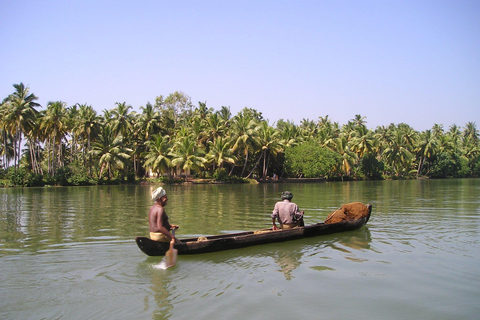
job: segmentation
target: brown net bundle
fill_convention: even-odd
[[[371,205],[366,205],[360,202],[351,202],[353,203],[344,204],[338,209],[329,214],[329,216],[323,221],[327,224],[337,223],[339,222],[355,220],[368,216],[371,210]]]

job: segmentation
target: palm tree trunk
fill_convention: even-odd
[[[418,168],[417,172],[417,176],[420,175],[422,170],[424,161],[424,157],[422,156],[420,159]]]
[[[251,172],[250,172],[246,178],[248,179],[252,174],[257,167],[261,159],[262,159],[263,154],[262,152],[254,167]]]
[[[249,153],[248,150],[246,152],[245,161],[241,174],[241,176],[242,178],[245,172],[248,160]]]
[[[263,182],[267,181],[266,180],[266,178],[268,171],[268,166],[270,155],[271,154],[267,152],[269,151],[268,150],[267,148],[264,152],[265,155],[264,156],[263,166],[262,177]],[[268,153],[268,155],[266,154]]]

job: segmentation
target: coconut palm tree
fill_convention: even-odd
[[[259,123],[256,129],[258,137],[259,146],[261,151],[260,156],[258,161],[263,158],[262,180],[265,182],[268,171],[268,166],[270,159],[270,155],[275,155],[283,149],[283,147],[279,138],[279,132],[269,125],[267,121],[263,121]]]
[[[461,148],[462,146],[462,133],[460,127],[459,127],[455,124],[454,124],[450,126],[449,130],[446,134],[448,138],[451,145],[452,150],[455,152]]]
[[[145,154],[145,161],[144,166],[147,171],[151,168],[151,171],[159,175],[166,173],[170,176],[170,169],[172,165],[172,162],[170,158],[169,153],[171,149],[171,145],[169,137],[156,134],[151,137],[151,140],[146,141],[147,150]]]
[[[232,148],[234,152],[239,152],[244,158],[244,164],[240,176],[243,177],[248,163],[249,157],[252,151],[258,143],[257,134],[255,130],[257,124],[254,118],[249,114],[244,112],[240,112],[232,119],[231,134],[231,140],[233,144]]]
[[[92,169],[91,152],[92,141],[96,139],[96,138],[100,132],[101,124],[101,117],[97,115],[96,111],[90,105],[84,104],[78,105],[78,111],[74,127],[74,131],[81,142],[82,157],[84,165],[88,165],[88,171],[91,175]]]
[[[217,137],[212,141],[208,141],[209,147],[209,151],[207,155],[206,154],[206,159],[210,161],[213,165],[213,170],[214,172],[217,166],[220,170],[223,166],[226,163],[234,164],[236,160],[235,156],[233,155],[233,151],[230,147],[232,142],[227,139],[222,137]]]
[[[479,142],[479,133],[474,122],[468,122],[465,127],[463,134],[464,144],[475,144]]]
[[[112,114],[113,118],[112,121],[113,125],[112,129],[114,130],[115,134],[121,134],[124,138],[128,138],[133,129],[133,125],[134,113],[129,111],[133,108],[125,102],[122,103],[116,102],[117,107],[112,110]]]
[[[39,99],[33,94],[29,94],[29,87],[27,87],[22,83],[19,84],[14,84],[15,91],[9,96],[3,105],[5,109],[2,113],[2,117],[6,128],[11,133],[14,138],[13,142],[14,146],[14,165],[16,170],[18,168],[20,156],[20,149],[22,145],[22,138],[23,134],[29,131],[33,126],[39,112],[34,108],[40,106],[39,104],[34,101]]]
[[[341,135],[338,137],[329,139],[325,142],[324,146],[337,153],[341,155],[342,158],[341,167],[336,169],[343,174],[342,178],[343,180],[343,175],[350,176],[353,171],[354,165],[357,161],[357,155],[351,151],[348,143],[347,136]]]
[[[383,126],[379,126],[375,129],[374,136],[374,137],[376,141],[376,150],[377,158],[380,158],[384,151],[389,145],[393,143],[393,138],[392,131],[390,128]]]
[[[416,151],[420,158],[417,173],[417,175],[421,175],[424,163],[427,159],[432,158],[437,154],[438,150],[438,141],[437,137],[433,135],[431,130],[427,130],[421,134],[418,142]]]
[[[216,113],[223,119],[225,123],[229,121],[232,116],[230,109],[230,107],[222,106],[220,110]]]
[[[48,140],[47,145],[51,152],[52,156],[48,163],[49,173],[54,176],[56,168],[63,166],[64,162],[63,163],[62,141],[65,137],[68,131],[69,120],[66,108],[65,103],[60,101],[48,102],[46,112],[42,112],[43,115],[41,119],[40,129],[44,132]]]
[[[190,135],[187,135],[176,139],[172,150],[170,154],[169,154],[172,158],[172,164],[178,167],[182,171],[179,173],[185,172],[187,182],[191,170],[198,171],[203,168],[206,161],[204,157],[205,151],[199,147],[194,138]]]
[[[323,146],[327,140],[335,138],[339,137],[340,131],[338,122],[337,122],[332,123],[329,118],[328,120],[328,115],[325,117],[319,117],[318,128],[318,135],[319,141]]]
[[[140,130],[142,138],[146,141],[153,135],[159,133],[161,130],[160,125],[160,112],[156,111],[152,104],[147,103],[145,107],[140,107],[142,112],[136,123],[137,130]]]
[[[217,113],[213,113],[207,117],[207,120],[205,128],[205,136],[206,136],[210,138],[206,141],[212,141],[217,137],[221,137],[225,136],[226,128],[226,121]]]
[[[305,140],[308,140],[316,137],[318,128],[316,123],[309,119],[305,119],[305,118],[301,120],[299,129],[301,130]]]
[[[376,142],[372,131],[367,129],[365,125],[360,125],[355,127],[354,131],[352,134],[352,138],[349,143],[351,147],[350,148],[352,152],[356,153],[359,158],[361,158],[368,154],[372,153],[374,151]]]
[[[97,158],[100,169],[99,178],[101,178],[104,171],[106,171],[109,180],[113,177],[114,170],[120,169],[124,169],[126,163],[130,157],[132,150],[123,146],[122,137],[121,135],[116,135],[111,125],[106,125],[102,127],[100,135],[93,145],[90,152]]]
[[[400,129],[396,128],[393,132],[393,141],[385,150],[382,155],[382,157],[385,161],[386,164],[390,165],[393,169],[396,175],[398,176],[404,171],[408,171],[410,164],[412,160],[413,156],[407,147],[404,141],[404,135]]]

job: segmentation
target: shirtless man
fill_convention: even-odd
[[[176,229],[180,226],[176,225],[171,225],[168,221],[168,217],[164,209],[164,207],[167,205],[168,199],[165,191],[161,186],[152,192],[152,200],[156,203],[149,209],[149,222],[150,238],[153,240],[163,242],[169,242],[172,240],[177,241],[175,237],[170,231]]]

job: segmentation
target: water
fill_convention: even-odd
[[[166,209],[172,223],[181,225],[176,236],[187,237],[259,229],[271,226],[270,213],[281,192],[288,189],[294,193],[294,201],[305,211],[307,224],[320,221],[343,203],[358,201],[373,204],[372,217],[366,227],[356,231],[214,253],[178,257],[176,266],[165,270],[159,267],[163,257],[147,257],[135,246],[134,237],[148,234],[147,216],[151,186],[109,186],[62,188],[0,188],[0,319],[245,319],[287,319],[305,317],[322,319],[477,319],[480,312],[480,245],[480,179],[457,180],[430,180],[302,184],[166,186],[170,201]]]

